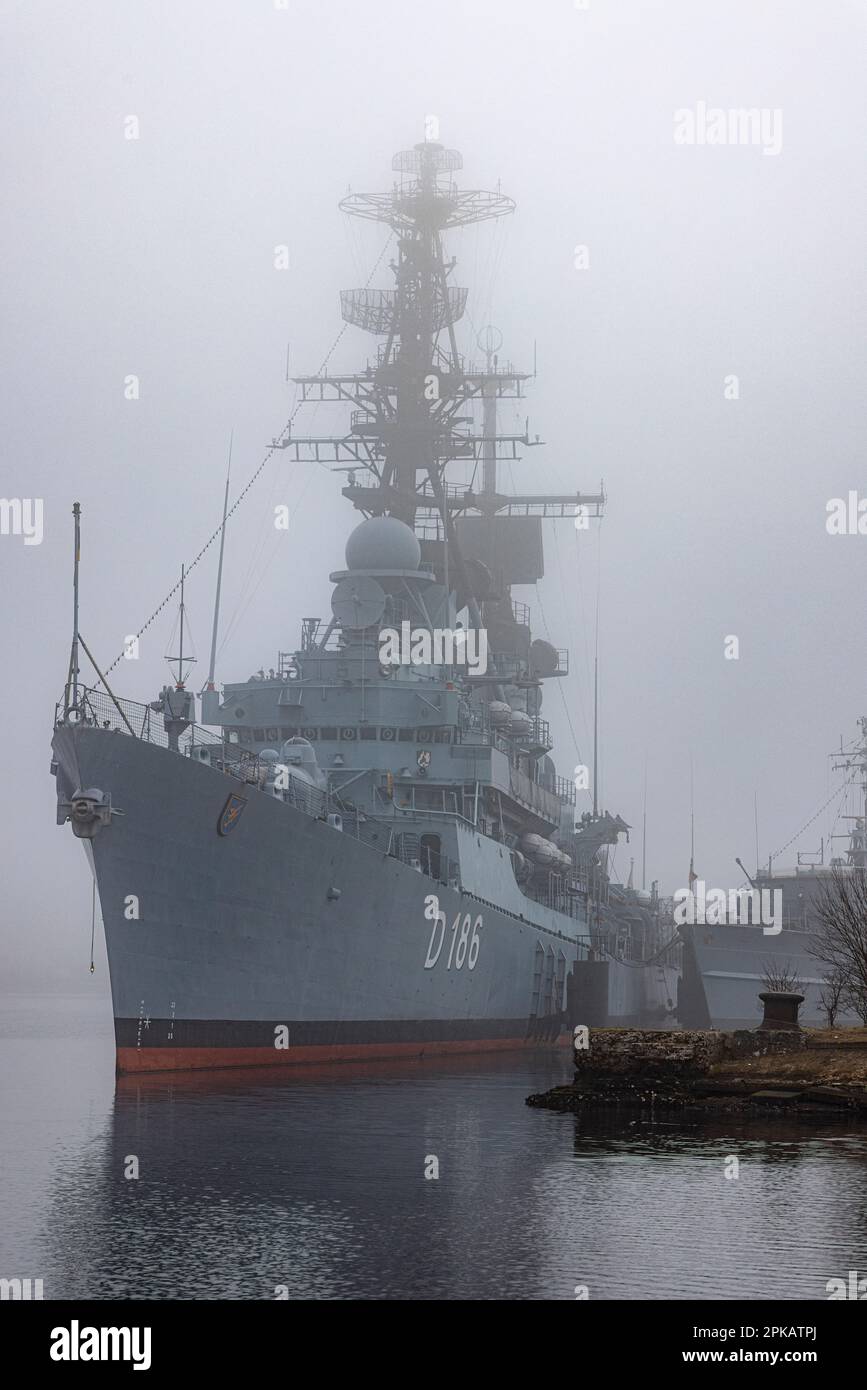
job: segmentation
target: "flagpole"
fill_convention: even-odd
[[[645,756],[644,779],[643,810],[642,837],[642,891],[646,890],[646,822],[647,800],[647,753]]]
[[[221,526],[219,555],[218,562],[209,669],[206,685],[207,690],[214,690],[216,651],[218,633],[225,538],[225,528],[227,519],[233,439],[233,427],[230,434],[228,455],[223,514]],[[287,348],[287,363],[288,361],[288,346]]]
[[[695,894],[694,884],[696,881],[696,876],[694,870],[694,764],[692,754],[690,760],[690,819],[691,825],[689,887],[694,898]]]

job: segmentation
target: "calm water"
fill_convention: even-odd
[[[577,1284],[587,1284],[591,1298],[825,1298],[826,1279],[854,1268],[867,1273],[867,1132],[838,1125],[796,1130],[786,1123],[687,1125],[678,1119],[599,1122],[528,1109],[524,1097],[568,1078],[567,1057],[343,1069],[294,1075],[114,1082],[110,1006],[102,999],[0,997],[0,1276],[43,1278],[46,1298],[273,1299],[278,1285],[297,1298],[573,1299]],[[729,1155],[740,1160],[738,1180],[724,1177]],[[424,1178],[431,1157],[438,1159],[439,1178]],[[123,1176],[135,1156],[139,1179]]]

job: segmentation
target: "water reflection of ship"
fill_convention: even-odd
[[[288,1298],[456,1298],[498,1294],[503,1272],[518,1262],[532,1288],[542,1287],[548,1250],[540,1235],[542,1197],[527,1172],[527,1153],[504,1118],[504,1106],[524,1118],[523,1098],[533,1087],[563,1079],[563,1058],[553,1056],[523,1071],[513,1058],[458,1057],[435,1063],[349,1063],[340,1068],[301,1066],[289,1073],[269,1069],[119,1077],[109,1129],[69,1160],[58,1161],[44,1238],[52,1264],[51,1297],[79,1298],[265,1299]],[[432,1157],[438,1161],[438,1177],[425,1178]],[[138,1178],[128,1178],[131,1158],[136,1160]],[[475,1250],[484,1267],[467,1258],[467,1249]]]
[[[792,1260],[806,1297],[816,1264],[831,1258],[822,1245],[861,1239],[865,1215],[853,1198],[863,1157],[863,1143],[836,1120],[830,1145],[820,1124],[810,1136],[784,1116],[762,1118],[761,1131],[731,1115],[700,1122],[643,1113],[546,1117],[522,1104],[526,1095],[564,1079],[563,1059],[455,1058],[445,1063],[358,1064],[284,1072],[184,1073],[119,1078],[112,1114],[101,1132],[57,1156],[42,1238],[50,1298],[276,1299],[284,1288],[291,1299],[570,1298],[588,1249],[596,1253],[592,1296],[635,1296],[633,1278],[683,1286],[691,1230],[687,1213],[675,1224],[673,1248],[661,1264],[657,1223],[670,1208],[672,1172],[700,1178],[703,1165],[715,1171],[711,1191],[720,1193],[720,1154],[729,1155],[733,1138],[742,1164],[748,1165],[755,1204],[742,1219],[732,1206],[730,1277],[737,1278],[736,1257],[764,1233],[812,1248],[813,1260]],[[790,1226],[792,1188],[768,1186],[769,1169],[785,1166],[794,1181],[819,1155],[826,1166],[839,1154],[847,1194],[829,1234],[827,1205],[808,1203],[807,1230]],[[728,1268],[696,1250],[709,1296],[718,1296]],[[639,1185],[648,1205],[638,1209],[624,1198]],[[439,1178],[424,1178],[430,1157],[438,1158]],[[126,1177],[135,1158],[139,1177]],[[817,1176],[827,1196],[828,1175]]]

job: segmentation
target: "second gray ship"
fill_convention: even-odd
[[[677,928],[683,941],[682,974],[678,988],[678,1020],[684,1028],[756,1028],[763,1015],[760,993],[770,989],[791,989],[804,997],[799,1013],[801,1024],[814,1027],[828,1026],[829,970],[815,952],[824,931],[821,910],[833,909],[835,885],[850,875],[867,873],[867,717],[860,718],[858,735],[850,745],[831,755],[835,770],[849,774],[830,800],[854,791],[855,801],[851,829],[845,833],[846,851],[825,861],[825,840],[816,853],[798,852],[794,866],[775,866],[773,856],[748,879],[751,891],[780,894],[781,930],[770,935],[759,925],[725,922],[704,922]],[[837,1010],[838,1022],[851,1026],[863,1021],[844,1000]]]

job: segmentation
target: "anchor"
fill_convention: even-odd
[[[78,838],[93,839],[102,827],[110,825],[112,816],[125,814],[120,810],[111,806],[111,796],[96,788],[90,788],[86,790],[77,789],[69,800],[58,803],[58,808],[62,815],[61,824],[70,821],[74,835]]]

